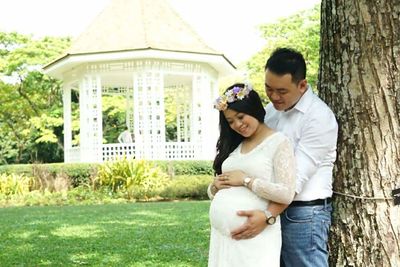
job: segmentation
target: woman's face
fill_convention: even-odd
[[[247,114],[239,112],[236,111],[228,108],[224,111],[223,112],[226,119],[230,127],[236,132],[246,138],[252,136],[256,131],[257,130],[260,123],[257,119]]]

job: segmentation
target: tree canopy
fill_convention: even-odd
[[[35,39],[31,36],[14,33],[8,33],[0,32],[0,39],[0,128],[0,135],[6,138],[0,139],[0,163],[25,162],[34,160],[59,161],[62,156],[62,110],[60,88],[60,83],[54,79],[47,76],[40,72],[41,66],[62,53],[70,44],[70,38],[45,37],[41,39]]]
[[[316,89],[317,77],[318,77],[320,30],[320,5],[317,5],[311,9],[301,11],[291,16],[280,18],[276,22],[263,25],[260,26],[260,31],[266,42],[265,47],[246,62],[246,67],[248,71],[250,80],[262,97],[266,100],[264,89],[264,67],[267,59],[274,50],[279,47],[290,47],[299,51],[304,55],[307,65],[307,79],[309,83],[313,85],[313,89]]]

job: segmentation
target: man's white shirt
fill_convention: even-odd
[[[297,166],[296,193],[294,200],[305,201],[328,198],[332,196],[332,179],[333,165],[336,159],[336,150],[338,127],[336,119],[331,109],[316,95],[312,91],[310,85],[307,90],[296,105],[290,111],[277,111],[270,102],[266,107],[265,123],[270,127],[285,134],[291,141],[294,148]]]
[[[121,133],[120,134],[118,137],[118,141],[121,143],[132,143],[133,141],[131,133],[130,134],[129,130],[126,130]]]

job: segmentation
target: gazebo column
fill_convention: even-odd
[[[101,79],[99,75],[85,75],[81,81],[80,86],[80,152],[81,162],[102,162],[102,105],[101,98],[102,94],[101,87]]]
[[[191,124],[191,139],[195,146],[196,147],[195,158],[200,159],[209,159],[213,157],[215,149],[216,141],[214,128],[217,127],[217,120],[215,120],[215,115],[212,106],[214,94],[216,86],[215,82],[211,82],[209,75],[202,74],[204,75],[196,75],[193,80],[193,85],[192,104],[193,110]]]
[[[139,72],[134,74],[134,98],[133,96],[135,110],[134,129],[137,154],[139,158],[150,159],[165,159],[165,121],[164,98],[164,87],[162,73],[157,71],[148,71]]]
[[[71,152],[72,154],[71,148],[72,150],[72,130],[71,123],[72,125],[71,112],[71,87],[69,86],[64,85],[63,90],[63,109],[64,127],[63,132],[64,130],[64,156],[65,162],[72,162],[72,157]]]
[[[135,111],[134,106],[134,102],[133,97],[134,97],[133,93],[133,89],[132,87],[128,87],[127,86],[125,95],[126,101],[126,124],[130,133],[133,134],[134,134],[134,113]]]
[[[203,152],[203,134],[202,132],[204,121],[202,114],[204,102],[207,98],[207,93],[204,91],[208,91],[205,86],[205,77],[202,75],[195,75],[193,79],[192,90],[192,103],[191,126],[191,141],[194,145],[194,158],[200,159]]]
[[[209,76],[204,85],[204,92],[205,98],[202,107],[202,136],[202,152],[201,159],[213,159],[215,155],[216,151],[216,145],[219,134],[218,121],[219,123],[219,112],[213,108],[214,101],[218,96],[218,85],[217,80],[210,77]]]

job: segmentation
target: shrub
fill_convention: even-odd
[[[212,177],[211,161],[153,161],[123,160],[116,162],[107,162],[103,164],[70,163],[15,165],[0,166],[0,206],[17,205],[39,205],[116,202],[137,200],[182,199],[207,199],[206,189]],[[167,172],[171,175],[168,178]]]
[[[204,160],[203,161],[189,160],[177,160],[175,161],[154,161],[155,165],[159,166],[161,168],[166,172],[172,177],[182,175],[213,175],[214,172],[212,168],[212,162]]]
[[[208,199],[207,192],[207,188],[209,184],[212,180],[212,176],[208,175],[198,175],[196,176],[178,176],[173,178],[170,182],[160,194],[160,196],[166,199],[177,199],[182,198],[197,199],[201,200],[202,199]]]
[[[5,173],[9,174],[13,173],[18,174],[23,174],[27,176],[33,176],[34,166],[40,167],[46,170],[55,177],[57,173],[63,173],[68,176],[72,187],[77,187],[81,185],[90,185],[92,177],[96,176],[97,170],[103,163],[51,163],[49,164],[26,164],[4,165],[0,166],[0,173]],[[174,160],[172,161],[162,160],[156,161],[148,161],[160,168],[171,177],[182,175],[213,175],[212,162],[205,160]]]
[[[6,165],[0,166],[0,173],[13,174],[23,174],[27,176],[34,176],[34,172],[39,168],[42,170],[40,172],[46,173],[55,177],[60,173],[65,174],[70,181],[71,186],[76,187],[82,185],[89,185],[91,182],[91,178],[96,172],[99,164],[95,163],[52,163],[50,164],[26,164]]]
[[[68,176],[72,186],[77,187],[83,185],[91,185],[93,176],[96,176],[97,170],[101,164],[95,163],[60,163],[52,168],[50,166],[50,171],[54,173],[63,172],[67,176]]]
[[[68,190],[71,185],[70,177],[63,172],[59,172],[55,173],[54,172],[50,172],[48,168],[44,167],[44,165],[32,165],[32,172],[34,179],[34,183],[31,190],[38,190],[42,192],[46,191],[53,192],[64,192]]]
[[[12,165],[4,165],[0,166],[0,173],[5,174],[23,174],[27,176],[32,176],[32,172],[31,165],[29,164],[14,164]]]
[[[125,192],[129,199],[135,198],[136,199],[146,199],[157,196],[167,183],[169,179],[167,174],[163,172],[160,168],[155,166],[150,162],[142,160],[131,160],[123,159],[123,160],[112,162],[108,162],[99,167],[95,181],[97,185],[108,187],[111,192]]]
[[[29,192],[34,182],[34,178],[23,175],[11,174],[10,175],[6,174],[0,174],[0,194],[8,196],[11,195],[22,195]]]

